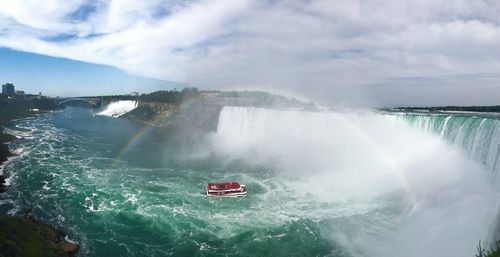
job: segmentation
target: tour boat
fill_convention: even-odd
[[[225,183],[209,183],[206,189],[206,192],[207,196],[229,197],[235,197],[244,196],[247,194],[247,190],[246,186],[237,182],[229,182]]]

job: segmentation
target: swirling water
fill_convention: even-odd
[[[348,115],[289,112],[234,107],[223,109],[217,133],[208,135],[204,144],[192,146],[195,158],[166,144],[164,138],[172,137],[125,120],[94,115],[90,110],[73,108],[14,123],[12,129],[27,131],[32,135],[11,145],[12,149],[22,149],[21,156],[5,166],[12,176],[10,190],[0,198],[0,213],[14,213],[22,208],[31,208],[35,217],[60,227],[83,246],[78,256],[402,256],[471,256],[477,240],[486,238],[491,221],[491,209],[481,207],[493,201],[487,170],[444,141],[398,122],[388,126],[393,120],[382,115]],[[204,197],[206,182],[235,180],[246,184],[249,189],[248,197],[223,199]],[[436,252],[436,246],[445,248]],[[466,236],[459,231],[468,231]],[[414,149],[404,147],[411,144]]]

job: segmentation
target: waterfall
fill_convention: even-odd
[[[341,240],[344,232],[336,227],[339,209],[348,210],[343,219],[356,215],[371,220],[366,223],[351,222],[349,226],[358,234],[367,236],[367,241],[353,241],[349,243],[365,249],[363,256],[473,256],[478,241],[487,239],[495,217],[497,199],[491,179],[491,173],[486,168],[496,169],[498,165],[498,122],[494,119],[449,115],[425,116],[421,115],[366,112],[314,112],[225,106],[220,113],[217,130],[212,139],[214,152],[226,160],[237,160],[274,168],[276,174],[270,174],[286,191],[291,201],[301,203],[313,203],[298,208],[317,219],[324,220],[325,230],[332,231],[330,237]],[[380,212],[370,212],[364,216],[365,209],[359,209],[367,204],[389,209]],[[335,206],[332,212],[316,206]]]
[[[484,165],[495,174],[499,174],[500,164],[500,120],[493,116],[487,116],[483,117],[465,113],[465,114],[455,113],[457,114],[434,114],[428,115],[405,113],[391,114],[395,119],[405,121],[415,127],[440,136],[452,144],[460,148],[472,158]]]
[[[121,100],[123,101],[119,101],[113,102],[106,106],[106,108],[102,111],[96,114],[99,115],[115,117],[118,117],[125,114],[126,113],[131,111],[137,107],[137,101],[127,100]]]

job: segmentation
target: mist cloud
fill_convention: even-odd
[[[328,103],[383,106],[413,104],[492,104],[491,92],[500,92],[500,2],[484,0],[480,1],[454,0],[424,1],[419,0],[401,1],[396,0],[382,1],[366,0],[256,1],[242,0],[220,1],[84,1],[16,1],[0,0],[0,46],[36,53],[114,66],[138,75],[185,83],[202,88],[250,88],[299,93]],[[475,95],[471,101],[468,93]]]

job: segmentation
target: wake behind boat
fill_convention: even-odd
[[[244,196],[247,194],[247,190],[246,186],[237,182],[228,182],[224,183],[210,183],[207,185],[206,192],[207,196],[229,197],[235,197]]]

